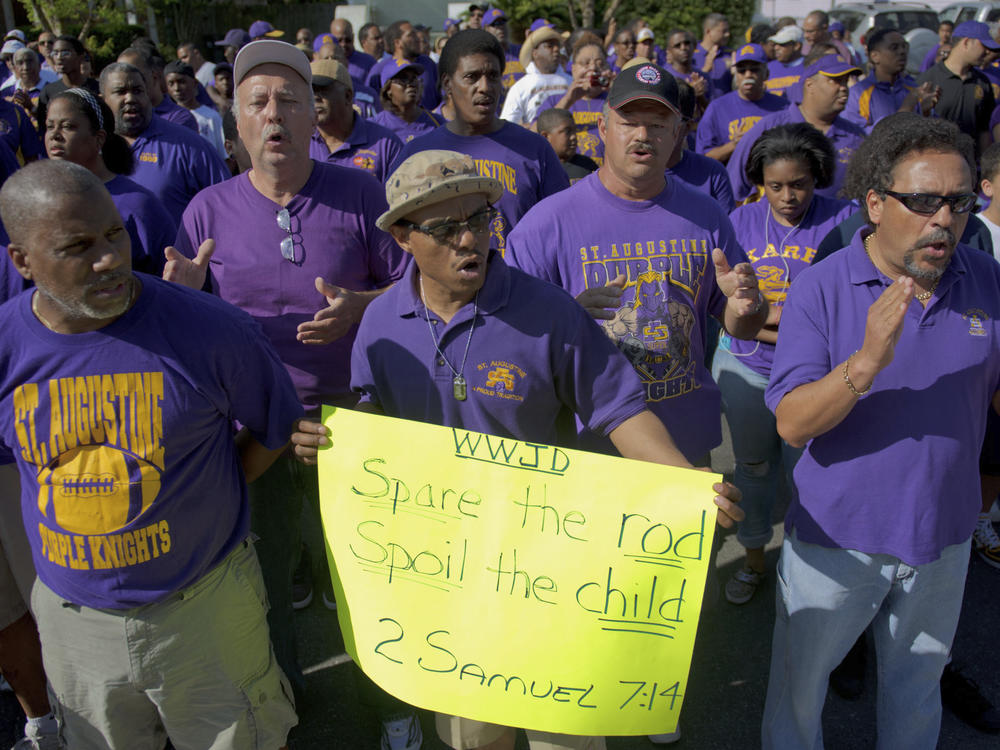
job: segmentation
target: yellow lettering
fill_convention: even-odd
[[[107,569],[111,567],[107,560],[103,558],[101,551],[104,546],[104,538],[99,536],[91,536],[87,538],[90,551],[90,559],[92,560],[94,570],[100,570]]]
[[[171,539],[169,533],[169,526],[166,520],[161,520],[158,525],[158,529],[160,540],[161,553],[164,554],[168,553],[171,547]]]

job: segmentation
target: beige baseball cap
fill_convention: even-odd
[[[352,80],[346,67],[336,60],[330,59],[316,60],[311,63],[312,81],[312,86],[328,86],[334,82],[338,82],[342,84],[348,89],[353,92],[354,88]]]
[[[300,75],[308,85],[311,81],[311,75],[310,62],[303,52],[293,45],[282,41],[271,39],[262,39],[252,42],[242,47],[236,57],[233,68],[234,72],[234,85],[238,86],[253,68],[263,64],[274,63],[287,66]]]
[[[416,153],[407,158],[386,181],[386,197],[389,209],[376,220],[376,225],[384,231],[413,210],[444,201],[451,198],[471,194],[484,194],[490,203],[494,203],[502,197],[503,187],[498,180],[480,175],[472,158],[468,155],[448,150],[429,150]]]

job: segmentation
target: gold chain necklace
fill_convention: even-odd
[[[915,299],[922,302],[929,300],[933,295],[937,288],[940,281],[940,277],[935,279],[931,288],[924,292],[915,295]],[[873,232],[864,238],[863,243],[866,253],[870,261],[877,267],[870,251],[870,241],[874,234]]]

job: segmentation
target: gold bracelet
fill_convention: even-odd
[[[868,386],[868,388],[861,392],[858,391],[853,384],[850,378],[848,370],[850,360],[860,350],[855,350],[845,361],[843,368],[843,379],[849,389],[854,396],[860,398],[866,395],[871,391],[873,383]]]

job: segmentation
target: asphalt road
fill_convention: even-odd
[[[702,616],[681,723],[683,738],[675,747],[685,750],[759,748],[759,726],[764,702],[774,611],[774,576],[770,575],[750,603],[739,607],[728,604],[720,592],[721,586],[741,564],[742,550],[732,533],[726,533],[718,556],[715,580],[711,585]],[[358,703],[350,662],[345,655],[335,613],[325,609],[318,596],[309,607],[297,613],[301,661],[305,669],[309,694],[306,704],[300,708],[300,724],[293,732],[290,744],[293,750],[378,750],[377,728]],[[954,649],[955,659],[994,702],[1000,704],[1000,652],[995,641],[1000,615],[1000,572],[973,555],[970,565],[962,617]],[[824,734],[828,750],[875,748],[875,673],[870,664],[866,690],[857,702],[847,702],[830,692],[824,714]],[[994,750],[1000,746],[1000,736],[983,734],[967,726],[946,710],[944,714],[939,749]],[[23,719],[11,693],[0,693],[0,748],[9,748],[20,735]],[[651,750],[654,746],[645,737],[621,737],[608,739],[609,750]],[[726,443],[713,454],[713,469],[728,474],[732,471],[732,452]],[[432,716],[421,711],[426,750],[446,748],[434,736]],[[775,538],[769,546],[768,561],[773,571],[782,534],[779,518],[785,507],[776,508]],[[321,543],[316,525],[306,525],[317,559]],[[518,749],[528,747],[521,735]]]

